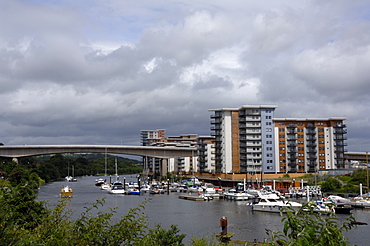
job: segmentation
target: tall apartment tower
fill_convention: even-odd
[[[345,162],[344,155],[347,150],[345,149],[346,143],[346,126],[343,122],[346,118],[301,119],[289,118],[276,118],[274,121],[276,137],[275,138],[275,145],[279,147],[276,151],[276,160],[278,172],[315,172],[319,170],[330,169],[340,169],[345,168]]]
[[[277,106],[271,105],[263,105],[259,106],[251,105],[246,105],[239,108],[233,108],[211,109],[214,113],[211,117],[211,129],[215,138],[215,169],[217,173],[247,173],[276,172],[276,168],[274,154],[275,154],[274,147],[275,139],[273,119],[274,111]]]

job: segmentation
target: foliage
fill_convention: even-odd
[[[193,237],[190,242],[192,246],[230,246],[235,245],[234,243],[230,241],[228,242],[221,242],[215,237],[217,236],[211,236],[207,237],[203,237],[199,238]]]
[[[36,196],[33,188],[29,185],[17,185],[16,187],[12,187],[9,181],[5,180],[0,180],[0,207],[2,208],[0,211],[0,237],[4,241],[7,237],[11,243],[12,242],[12,238],[17,236],[21,231],[34,229],[42,220],[43,216],[47,214],[47,212],[44,207],[43,202],[36,202],[35,200]]]
[[[340,180],[344,183],[349,183],[351,180],[352,179],[351,176],[347,175],[339,175],[335,177]]]
[[[269,245],[290,245],[301,246],[308,245],[327,246],[350,245],[349,241],[343,236],[343,231],[349,231],[352,227],[352,222],[356,222],[352,215],[344,222],[340,224],[334,214],[330,216],[325,215],[313,211],[313,207],[309,203],[305,203],[300,209],[296,210],[292,208],[285,209],[286,214],[281,221],[284,222],[283,232],[274,232],[270,230],[267,230],[268,235],[270,235],[269,242],[265,241]]]
[[[16,203],[12,205],[5,202],[9,197],[0,196],[3,207],[0,219],[0,236],[4,245],[92,245],[149,245],[160,246],[175,245],[184,245],[182,241],[186,235],[179,233],[177,226],[173,225],[167,230],[158,225],[152,229],[148,228],[148,224],[146,216],[142,212],[145,202],[137,207],[129,210],[128,214],[122,216],[118,222],[113,221],[113,214],[117,212],[114,208],[109,212],[103,213],[99,209],[104,203],[104,199],[98,201],[92,207],[88,208],[75,220],[71,220],[72,212],[66,209],[70,200],[62,201],[52,208],[41,208],[48,212],[39,213],[38,216],[33,215],[29,217],[14,216],[16,210],[23,209],[30,204]],[[24,223],[19,223],[22,219]]]
[[[116,173],[115,168],[115,160],[117,160],[118,174],[134,174],[142,172],[142,168],[138,166],[138,161],[126,158],[119,157],[108,155],[106,159],[104,154],[57,154],[55,155],[43,156],[22,158],[20,164],[21,167],[26,168],[36,173],[47,183],[55,180],[62,179],[67,175],[76,176],[104,174],[105,172],[105,166],[107,166],[107,175],[113,175]]]
[[[351,181],[348,183],[359,185],[357,184],[363,183],[361,184],[366,184],[367,182],[367,170],[365,169],[357,169],[352,173],[351,177]]]
[[[322,183],[321,186],[321,190],[322,192],[326,192],[335,191],[341,188],[342,186],[342,184],[337,179],[333,178],[329,178],[327,181]]]

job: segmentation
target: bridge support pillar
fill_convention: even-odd
[[[166,175],[167,174],[168,166],[168,160],[167,158],[163,158],[162,160],[161,175],[162,176]]]

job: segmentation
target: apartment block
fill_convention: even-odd
[[[278,172],[314,172],[327,169],[341,169],[345,168],[345,161],[344,156],[347,151],[345,148],[346,144],[346,125],[342,122],[347,118],[327,118],[307,119],[285,118],[275,118],[274,123],[275,131],[276,135],[274,144],[278,147],[275,152],[277,168]]]
[[[232,108],[210,109],[215,112],[211,116],[212,134],[215,138],[215,171],[221,173],[247,173],[276,172],[274,144],[275,140],[274,127],[273,121],[274,115],[274,111],[277,106],[271,105],[263,105],[259,106],[253,105],[245,105],[239,108]]]
[[[156,129],[158,130],[141,130],[141,145],[144,146],[149,146],[160,141],[161,139],[165,137],[165,130],[161,129]],[[156,174],[160,175],[162,167],[162,159],[153,157],[143,157],[142,160],[143,166],[143,170],[144,174],[150,174],[148,173]]]
[[[213,136],[199,136],[197,140],[198,163],[197,170],[200,173],[215,173],[215,169],[214,156],[215,156],[214,147],[215,145]]]
[[[143,157],[143,161],[144,173],[160,175],[164,175],[168,172],[172,172],[180,174],[191,174],[197,172],[205,172],[214,173],[214,167],[212,155],[213,155],[213,143],[212,141],[213,137],[209,136],[204,136],[198,137],[197,134],[184,134],[177,136],[165,136],[165,130],[143,130],[141,133],[141,139],[142,145],[164,147],[197,147],[197,154],[195,151],[194,156],[190,157],[170,158],[166,159],[150,157]]]

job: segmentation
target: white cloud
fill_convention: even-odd
[[[208,108],[237,107],[247,104],[277,104],[277,117],[324,117],[341,116],[348,117],[349,138],[353,137],[366,144],[370,138],[361,132],[368,132],[369,118],[366,114],[369,110],[369,70],[370,44],[368,3],[364,1],[314,1],[298,2],[289,0],[273,1],[169,1],[16,1],[0,0],[2,7],[0,11],[0,100],[4,103],[0,112],[0,125],[3,130],[1,142],[8,144],[90,143],[115,143],[138,144],[140,140],[140,130],[163,128],[171,135],[190,133],[210,134]]]

